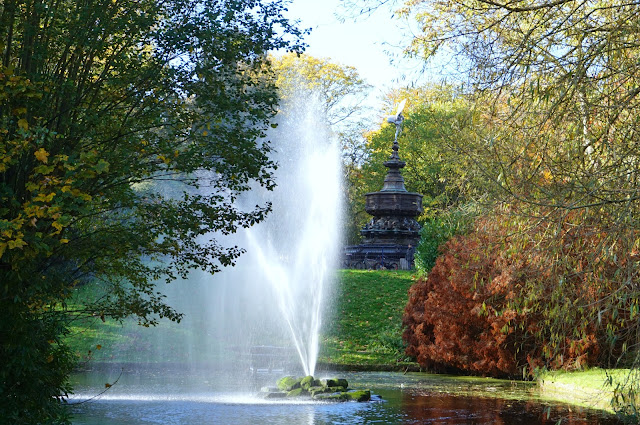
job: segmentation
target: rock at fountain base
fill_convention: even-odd
[[[260,396],[265,399],[282,399],[286,397],[288,393],[277,391],[272,391],[268,392],[264,391],[261,391]]]
[[[318,380],[310,376],[296,378],[291,376],[286,376],[278,381],[276,387],[264,387],[261,391],[262,397],[266,399],[295,398],[303,398],[321,401],[332,402],[343,402],[348,401],[365,402],[371,400],[371,390],[347,390],[348,386],[348,382],[344,379],[334,379]]]
[[[276,385],[278,389],[285,392],[289,392],[293,390],[301,387],[301,383],[302,379],[297,379],[292,376],[286,376],[277,381]]]

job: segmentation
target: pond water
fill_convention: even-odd
[[[351,424],[541,424],[579,424],[618,425],[616,418],[602,412],[566,405],[541,401],[535,384],[503,381],[483,378],[464,378],[439,375],[365,372],[361,373],[318,373],[318,375],[345,377],[353,388],[370,388],[377,397],[374,401],[366,403],[320,403],[308,401],[267,401],[257,398],[254,391],[238,392],[237,386],[222,374],[213,372],[158,369],[151,368],[143,371],[94,371],[74,376],[76,392],[69,403],[79,403],[72,407],[75,425],[144,425],[151,424],[186,425],[215,424],[236,425],[275,424],[298,425]],[[113,381],[119,377],[118,382],[100,396],[94,397],[105,389],[105,384]],[[276,377],[267,377],[267,382]]]

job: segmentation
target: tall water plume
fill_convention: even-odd
[[[182,361],[189,361],[196,365],[209,364],[223,365],[241,372],[252,367],[250,352],[256,347],[290,347],[305,374],[314,374],[319,348],[319,334],[322,324],[322,315],[326,310],[341,240],[339,232],[341,215],[341,172],[338,146],[324,120],[317,101],[302,98],[295,107],[279,115],[278,127],[269,134],[278,166],[276,173],[277,186],[272,192],[258,188],[245,195],[239,202],[250,207],[269,201],[273,203],[273,210],[264,222],[221,240],[223,244],[240,246],[247,250],[234,267],[226,269],[213,277],[202,273],[192,273],[189,281],[172,284],[167,289],[170,303],[185,314],[185,320],[175,329],[182,329],[158,342],[164,358],[173,356]]]

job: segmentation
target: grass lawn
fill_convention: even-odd
[[[404,345],[402,339],[401,319],[407,300],[407,294],[415,275],[414,271],[388,271],[340,270],[338,277],[339,284],[335,295],[334,308],[328,325],[323,332],[319,362],[347,366],[387,366],[400,368],[416,364],[407,362],[404,353]]]
[[[166,336],[168,352],[172,350],[171,345],[180,344],[188,334],[187,329],[169,321],[162,321],[155,327],[147,327],[139,326],[135,320],[126,320],[121,323],[115,320],[107,318],[103,321],[100,317],[89,317],[74,320],[70,325],[70,334],[66,336],[66,341],[77,356],[81,365],[86,362],[112,362],[116,363],[159,362],[156,353],[151,348],[158,333],[161,332]],[[102,288],[97,283],[89,283],[78,288],[69,302],[70,309],[81,307],[86,299],[96,299],[102,295]],[[175,359],[176,363],[187,359]]]

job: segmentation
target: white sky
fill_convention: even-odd
[[[293,0],[289,7],[288,17],[292,20],[299,19],[301,28],[312,28],[312,33],[305,38],[308,45],[306,52],[314,57],[329,58],[334,62],[355,67],[362,78],[375,87],[367,101],[368,106],[381,107],[380,97],[392,87],[403,87],[416,80],[425,80],[426,76],[420,76],[418,72],[422,64],[418,62],[412,62],[402,58],[400,44],[402,40],[401,23],[392,16],[392,11],[381,8],[368,17],[364,16],[342,22],[335,16],[345,14],[339,0]],[[392,52],[396,57],[391,64],[392,58],[386,51]]]

